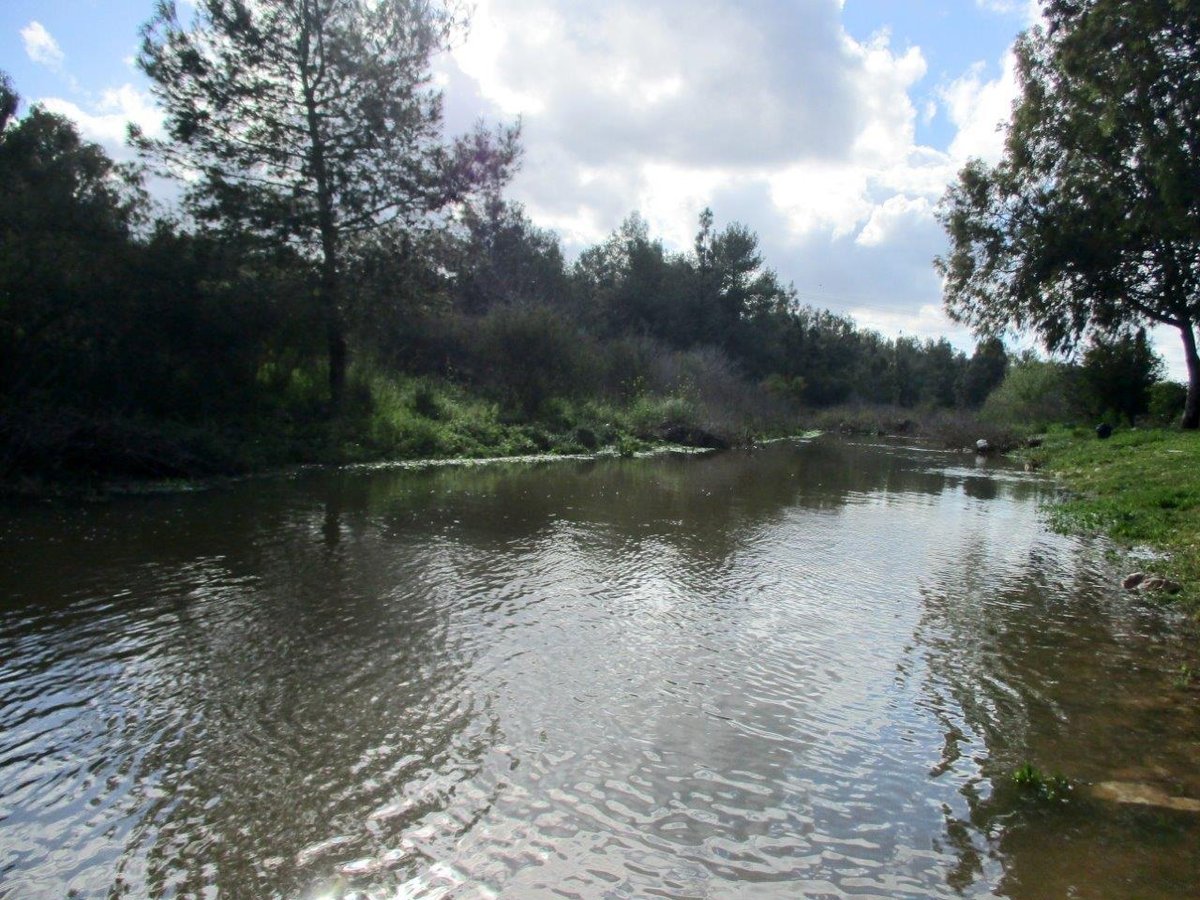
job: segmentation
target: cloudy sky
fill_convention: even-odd
[[[710,205],[719,225],[739,220],[759,233],[767,260],[807,303],[852,314],[861,324],[892,334],[945,335],[966,349],[971,336],[945,319],[931,260],[945,245],[933,211],[948,181],[969,157],[996,158],[1015,89],[1010,51],[1014,38],[1037,17],[1037,0],[476,0],[470,32],[436,68],[446,93],[448,130],[463,130],[478,118],[523,122],[525,164],[510,192],[538,223],[558,231],[570,251],[601,239],[636,209],[673,248],[690,247],[699,211]],[[133,64],[139,24],[151,13],[152,0],[6,0],[0,9],[0,62],[24,97],[74,118],[85,134],[123,156],[124,123],[131,119],[153,132],[159,117]],[[1177,373],[1176,339],[1169,333],[1158,344]]]

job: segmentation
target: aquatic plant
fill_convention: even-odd
[[[1060,774],[1047,775],[1030,763],[1026,762],[1012,773],[1012,781],[1024,792],[1040,801],[1051,802],[1064,802],[1068,800],[1073,787],[1068,779]]]

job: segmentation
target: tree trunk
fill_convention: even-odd
[[[328,361],[328,381],[331,415],[335,417],[340,416],[343,406],[348,365],[348,346],[338,293],[338,281],[335,266],[327,262],[322,268],[333,270],[328,274],[323,272],[321,282],[321,304],[326,326]]]
[[[326,166],[324,139],[315,82],[321,79],[324,66],[321,11],[304,3],[301,8],[301,28],[299,52],[301,63],[300,73],[309,144],[309,161],[316,194],[318,227],[320,232],[322,255],[319,300],[326,327],[328,362],[328,380],[331,417],[337,418],[342,414],[348,365],[348,347],[340,294],[340,237],[335,215],[330,176]]]
[[[1186,318],[1180,328],[1185,354],[1185,359],[1188,371],[1188,385],[1184,411],[1181,427],[1188,430],[1200,428],[1200,356],[1197,352],[1197,345],[1192,323]]]

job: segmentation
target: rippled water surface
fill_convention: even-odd
[[[1038,509],[1051,490],[1047,482],[965,456],[824,440],[707,457],[312,474],[213,491],[0,511],[0,898],[141,896],[306,897],[824,897],[849,896],[1194,897],[1200,884],[1200,814],[1097,798],[1090,786],[1107,781],[1146,783],[1171,796],[1200,798],[1198,694],[1176,681],[1187,648],[1161,614],[1120,597],[1101,548],[1046,532]],[[1077,784],[1068,804],[1034,803],[1015,788],[1007,774],[1024,761],[1063,772]]]

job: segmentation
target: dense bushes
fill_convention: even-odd
[[[668,438],[724,444],[795,427],[801,411],[841,404],[887,406],[903,412],[975,408],[989,395],[983,413],[1000,421],[1038,424],[1107,412],[1128,417],[1176,400],[1167,387],[1149,388],[1156,374],[1143,335],[1096,342],[1079,369],[1027,359],[1012,367],[999,340],[983,341],[970,359],[943,340],[887,339],[840,315],[803,306],[760,257],[757,236],[740,224],[717,229],[706,210],[692,251],[672,254],[636,215],[569,266],[554,234],[535,227],[519,208],[493,193],[434,222],[383,227],[347,241],[341,310],[352,342],[350,382],[338,414],[329,407],[326,312],[320,308],[315,258],[303,247],[252,236],[230,220],[198,228],[152,218],[136,172],[116,165],[64,120],[38,109],[0,129],[0,463],[12,471],[167,473],[235,470],[293,460],[337,460],[569,450]]]
[[[1066,363],[1039,360],[1027,355],[1010,368],[1003,382],[987,399],[981,410],[982,418],[1010,425],[1029,425],[1039,430],[1056,423],[1071,423],[1087,413],[1080,400],[1078,372]]]

